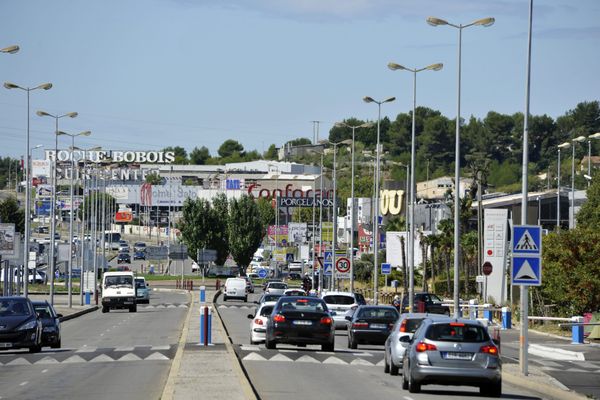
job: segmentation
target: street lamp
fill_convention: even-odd
[[[374,216],[375,223],[373,229],[374,257],[374,304],[378,305],[378,268],[379,236],[379,231],[378,227],[379,223],[378,219],[379,211],[379,189],[380,167],[380,131],[381,109],[381,104],[394,101],[396,97],[391,97],[382,101],[378,101],[368,96],[367,96],[362,99],[367,103],[376,103],[378,107],[377,134],[376,147],[376,166],[375,187]]]
[[[336,188],[337,184],[336,179],[336,162],[337,146],[341,144],[349,145],[353,143],[352,140],[348,139],[338,142],[332,142],[328,140],[324,139],[318,143],[325,144],[331,144],[333,147],[333,211],[333,228],[332,259],[332,272],[330,286],[330,290],[334,291],[335,266],[336,258],[337,236],[337,203]]]
[[[409,244],[408,248],[409,270],[409,291],[408,295],[409,301],[409,309],[413,311],[414,301],[414,220],[415,188],[415,142],[416,120],[416,89],[417,73],[425,70],[440,71],[443,67],[443,63],[438,63],[432,64],[423,68],[417,69],[411,69],[395,63],[391,62],[387,64],[390,70],[405,70],[413,73],[413,102],[412,123],[411,146],[411,163],[412,167],[410,175],[410,201],[409,226],[408,238]]]
[[[27,120],[26,143],[26,148],[25,179],[25,218],[24,253],[24,271],[25,277],[23,291],[24,296],[28,298],[28,260],[29,256],[30,224],[30,188],[31,184],[29,162],[28,158],[30,145],[30,92],[39,89],[48,90],[53,87],[51,83],[47,83],[41,84],[32,88],[28,87],[22,87],[13,83],[5,82],[3,86],[7,89],[20,89],[27,92]],[[6,49],[6,53],[13,53],[19,50],[18,46],[12,46]]]
[[[477,26],[490,27],[496,20],[490,17],[477,20],[465,25],[461,24],[458,25],[450,23],[448,21],[434,17],[428,17],[427,23],[435,27],[441,25],[447,25],[458,29],[458,48],[457,109],[456,125],[455,144],[455,179],[454,202],[454,299],[454,314],[457,319],[460,315],[459,292],[459,275],[460,253],[460,198],[459,194],[460,190],[460,116],[461,94],[461,61],[462,39],[462,29],[472,26]]]
[[[5,53],[14,54],[18,52],[20,48],[19,47],[18,45],[14,45],[10,46],[0,49],[0,52]]]
[[[352,204],[351,209],[351,233],[350,244],[351,248],[350,259],[350,291],[354,293],[354,271],[353,267],[354,259],[354,239],[355,217],[355,209],[354,186],[354,178],[355,174],[354,170],[355,162],[355,129],[360,128],[369,128],[373,126],[373,123],[365,123],[358,125],[353,126],[349,125],[344,122],[339,122],[334,125],[338,127],[344,127],[352,129],[352,144],[351,151],[352,155],[351,168],[351,200]]]
[[[586,136],[579,136],[572,139],[572,151],[571,186],[571,198],[569,220],[569,229],[573,229],[575,227],[574,212],[574,204],[575,182],[575,144],[576,142],[580,143],[586,140]]]
[[[54,305],[54,291],[55,269],[56,265],[55,258],[55,244],[56,222],[56,216],[57,184],[57,177],[56,172],[58,164],[58,120],[64,117],[75,118],[79,114],[76,112],[72,112],[54,115],[39,109],[36,114],[41,117],[51,117],[55,119],[55,129],[54,133],[55,139],[54,158],[54,162],[52,166],[52,181],[53,185],[52,196],[51,217],[51,229],[50,233],[52,245],[50,247],[49,257],[50,275],[50,303]]]
[[[588,172],[587,176],[591,177],[591,139],[600,139],[600,131],[589,136],[588,137]],[[590,186],[591,178],[587,181],[588,187]]]
[[[73,243],[73,232],[74,200],[73,186],[74,180],[74,159],[73,154],[74,142],[74,138],[78,136],[89,136],[92,131],[85,131],[75,134],[70,134],[62,131],[58,131],[57,136],[65,135],[71,137],[70,159],[71,163],[70,180],[70,212],[69,235],[69,244],[70,248],[69,250],[68,273],[68,307],[72,308],[72,259],[73,259],[71,250]]]
[[[557,175],[557,228],[560,228],[560,222],[561,218],[560,209],[560,192],[561,166],[560,168],[561,162],[561,149],[566,149],[572,146],[569,142],[565,142],[557,146],[558,150],[558,154]]]

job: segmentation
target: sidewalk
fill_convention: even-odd
[[[79,294],[72,296],[72,308],[68,307],[68,295],[54,295],[54,307],[57,313],[63,315],[61,322],[78,317],[87,313],[92,312],[98,309],[98,306],[96,306],[93,297],[91,300],[91,304],[81,306],[80,301]],[[46,301],[50,302],[50,295],[30,294],[29,297],[31,301]],[[84,302],[85,304],[85,297]]]
[[[212,322],[212,346],[205,347],[199,344],[200,336],[200,317],[199,290],[195,288],[191,293],[192,308],[190,307],[170,373],[161,398],[165,400],[178,399],[182,400],[207,398],[208,393],[211,399],[235,400],[240,399],[256,399],[251,387],[240,366],[232,347],[225,333],[223,325],[217,313],[213,307]],[[216,291],[212,288],[207,287],[206,296],[206,306],[212,306],[212,301]]]

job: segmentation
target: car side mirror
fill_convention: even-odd
[[[337,314],[337,312],[333,311],[332,311],[329,313],[333,316],[336,316]]]
[[[57,318],[62,318],[63,316],[63,314],[57,314]]]
[[[351,321],[352,319],[352,317],[350,316],[345,316],[345,318],[347,321]]]
[[[146,287],[149,287],[150,286],[149,283],[146,283]]]
[[[411,341],[411,337],[407,335],[406,335],[399,337],[399,341],[403,343],[410,343]]]
[[[254,317],[254,315],[252,314],[248,314],[247,317],[249,319],[253,319]]]

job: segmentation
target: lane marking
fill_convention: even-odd
[[[25,382],[20,383],[20,386],[24,386],[28,384],[28,381],[23,381]]]
[[[41,373],[45,373],[49,370],[47,369],[45,369],[41,371]]]
[[[410,397],[406,396],[402,397],[406,400],[414,400]]]

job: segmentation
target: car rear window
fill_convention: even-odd
[[[465,342],[483,342],[489,340],[489,336],[484,328],[481,326],[469,324],[457,323],[438,323],[430,326],[425,336],[428,339],[436,341]]]
[[[269,286],[269,288],[280,289],[286,289],[287,287],[287,285],[283,283],[270,283]]]
[[[393,309],[383,308],[370,307],[368,308],[364,308],[359,311],[357,318],[373,318],[382,319],[395,320],[399,317],[397,311]]]
[[[323,297],[323,299],[327,304],[346,305],[351,305],[355,303],[355,300],[353,296],[341,295],[327,295]]]
[[[273,306],[264,306],[266,307],[262,307],[260,311],[260,316],[261,316],[265,317],[270,315],[271,314],[273,310]]]
[[[299,299],[288,298],[284,298],[286,300],[280,299],[279,309],[282,311],[291,310],[301,311],[305,311],[322,312],[327,310],[325,303],[319,299],[297,298]]]

